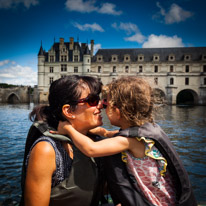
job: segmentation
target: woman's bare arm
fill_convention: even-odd
[[[55,152],[52,146],[47,142],[40,142],[32,149],[31,154],[29,160],[25,185],[25,206],[48,206],[50,201],[51,185],[51,183],[52,175],[56,168],[55,157]]]

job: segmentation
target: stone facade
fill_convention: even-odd
[[[169,104],[185,104],[206,105],[206,47],[163,48],[148,48],[126,49],[101,49],[93,56],[94,41],[91,39],[91,50],[89,50],[88,45],[84,43],[80,44],[70,37],[70,42],[65,42],[61,37],[59,43],[54,43],[50,50],[46,53],[41,46],[38,56],[38,82],[39,102],[47,102],[48,94],[48,90],[51,82],[66,75],[70,75],[74,74],[81,75],[90,75],[101,79],[104,85],[121,76],[137,76],[146,78],[154,89],[157,102],[166,102]]]

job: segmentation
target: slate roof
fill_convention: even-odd
[[[155,54],[159,56],[159,61],[164,62],[168,62],[168,57],[173,54],[175,57],[175,62],[180,61],[184,61],[184,57],[185,55],[189,55],[191,56],[191,60],[189,61],[198,61],[202,60],[202,56],[203,54],[206,58],[206,47],[178,47],[174,48],[146,48],[126,49],[99,49],[98,51],[92,59],[92,62],[97,62],[97,56],[102,54],[103,58],[103,62],[111,62],[112,56],[113,55],[117,55],[118,57],[118,62],[123,62],[124,60],[124,55],[128,54],[129,55],[130,55],[131,62],[137,62],[138,55],[142,54],[144,57],[144,61],[142,62],[151,62],[153,61],[153,57]]]
[[[80,44],[82,45],[80,46],[79,42],[74,42],[74,48],[77,47],[77,48],[80,52],[80,61],[83,61],[83,55],[86,54],[90,54],[90,49],[89,51],[88,45],[87,45],[84,43]],[[55,52],[55,58],[56,62],[59,62],[60,57],[59,56],[59,44],[61,43],[55,42],[52,47],[53,47],[53,48]],[[64,44],[68,50],[69,61],[72,61],[73,55],[73,50],[69,50],[69,42],[64,42]],[[48,59],[48,52],[44,51],[43,50],[42,46],[41,46],[39,51],[38,56],[40,55],[44,55],[46,57],[45,60],[47,63]]]

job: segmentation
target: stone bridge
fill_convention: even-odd
[[[16,86],[18,87],[4,88],[0,88],[0,103],[9,103],[13,104],[22,103],[28,103],[33,102],[33,88],[32,88],[29,86]]]

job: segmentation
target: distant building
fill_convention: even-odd
[[[126,49],[100,49],[93,57],[94,47],[94,41],[91,39],[91,51],[86,43],[82,43],[81,45],[72,38],[70,38],[70,42],[64,42],[64,38],[60,38],[60,43],[55,42],[48,52],[44,51],[41,45],[38,57],[38,80],[39,102],[47,102],[48,90],[51,82],[66,75],[72,75],[72,74],[93,76],[101,79],[104,84],[106,84],[117,78],[124,76],[138,76],[146,78],[154,89],[157,102],[166,102],[170,104],[185,104],[206,105],[206,47],[163,48],[148,48]]]

